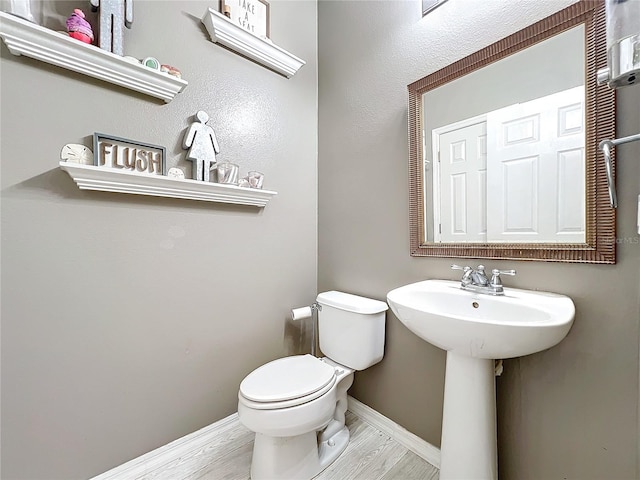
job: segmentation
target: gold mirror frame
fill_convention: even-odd
[[[596,82],[597,70],[605,66],[607,58],[604,1],[583,0],[409,85],[409,165],[410,187],[410,251],[412,256],[424,256],[530,260],[565,262],[615,264],[615,209],[610,206],[605,165],[597,160],[599,141],[606,138],[615,138],[615,91],[606,86],[598,86]],[[422,94],[548,38],[580,24],[585,25],[585,95],[586,141],[585,150],[586,172],[586,242],[573,244],[542,243],[427,243],[425,238],[424,179],[422,133],[423,127]]]

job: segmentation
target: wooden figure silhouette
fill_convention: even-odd
[[[189,128],[183,140],[183,149],[189,149],[186,159],[193,162],[193,179],[209,182],[210,177],[210,171],[216,162],[216,155],[220,150],[214,131],[210,126],[206,125],[209,119],[209,115],[203,111],[198,111],[196,115],[198,122],[193,122]]]

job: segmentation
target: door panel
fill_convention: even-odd
[[[491,242],[563,242],[580,243],[585,241],[585,209],[583,200],[585,195],[584,142],[584,86],[569,90],[524,103],[513,105],[487,114],[487,131],[497,135],[489,135],[487,148],[488,158],[487,178],[488,184],[487,211],[491,212],[487,221],[487,240]]]
[[[437,214],[435,222],[436,241],[449,242],[484,242],[486,238],[486,122],[482,119],[468,124],[458,124],[437,132],[439,149],[437,171],[440,185],[440,196],[439,223]]]

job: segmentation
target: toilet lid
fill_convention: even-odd
[[[322,389],[334,380],[335,374],[335,368],[308,354],[281,358],[268,363],[258,368],[248,375],[241,383],[240,392],[246,399],[257,402],[279,402],[307,396]]]

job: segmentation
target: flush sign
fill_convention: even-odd
[[[98,133],[94,133],[94,163],[96,166],[133,171],[140,173],[151,175],[166,175],[166,160],[165,162],[166,151],[165,147],[143,143]]]

